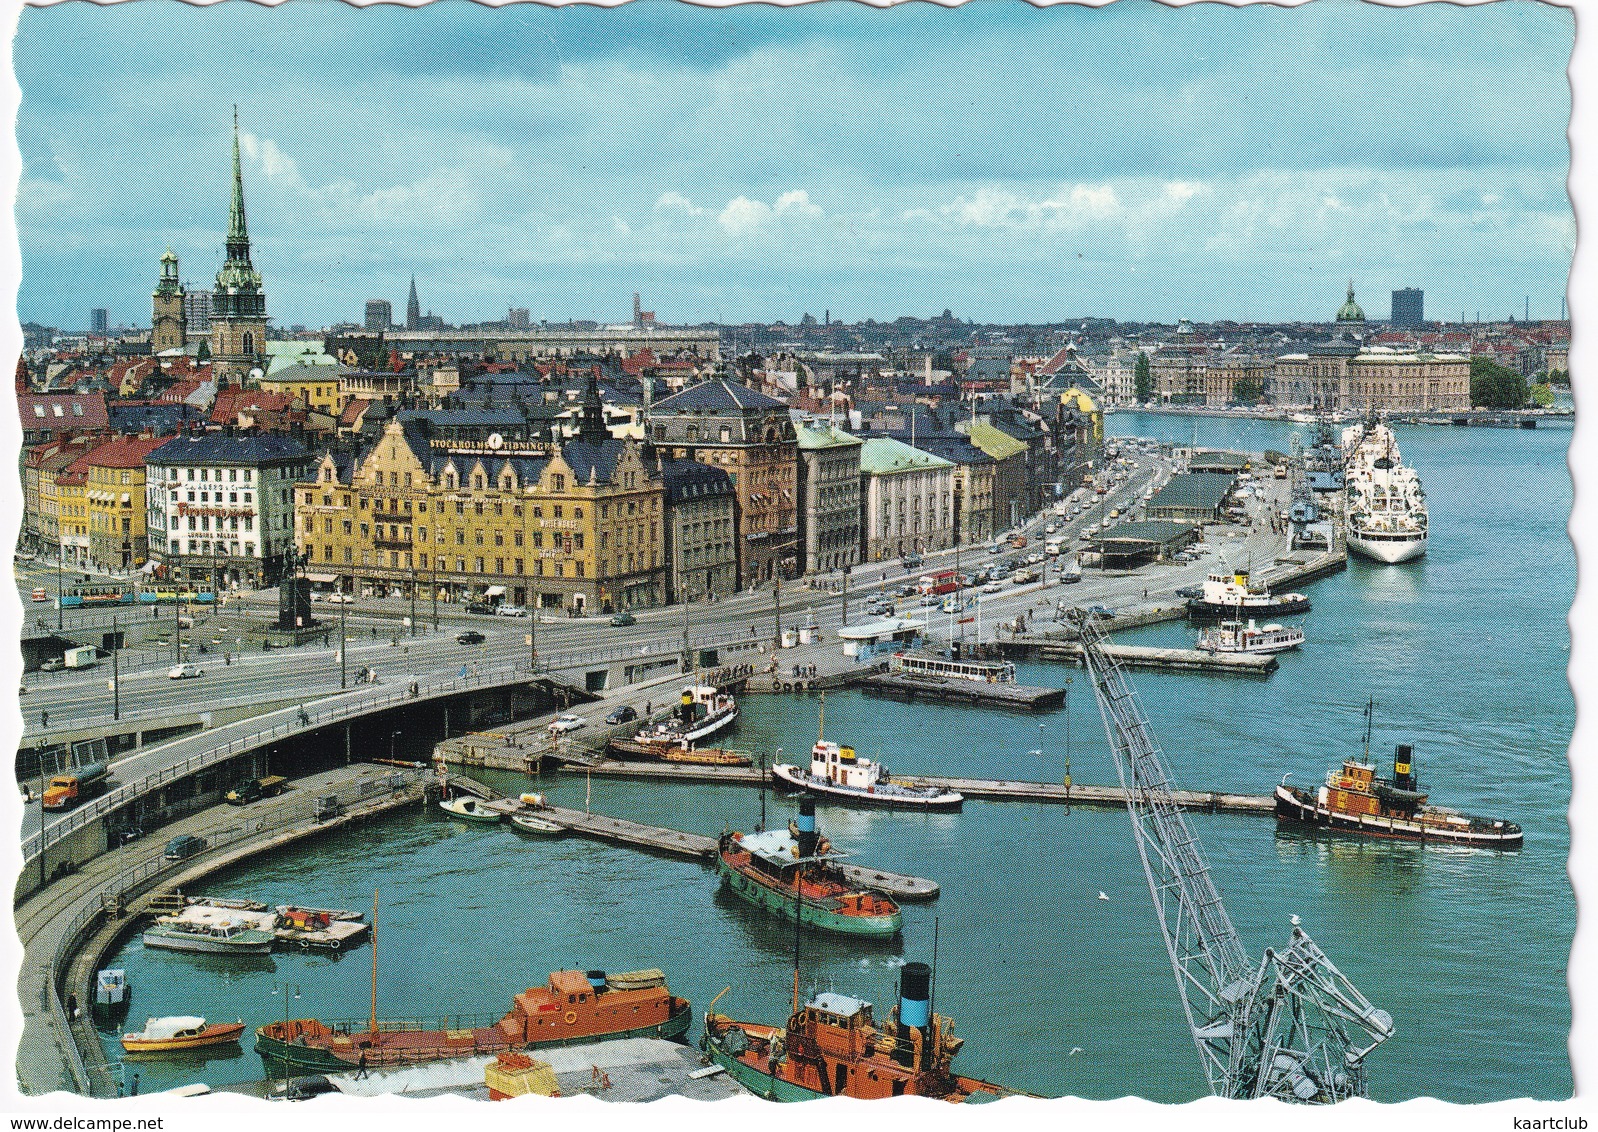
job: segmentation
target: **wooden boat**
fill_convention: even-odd
[[[1364,756],[1347,758],[1340,769],[1328,773],[1325,784],[1312,791],[1280,783],[1274,793],[1277,821],[1372,837],[1505,849],[1520,848],[1524,841],[1520,825],[1506,820],[1476,817],[1428,804],[1428,794],[1418,791],[1418,781],[1413,771],[1411,744],[1396,745],[1392,778],[1377,776],[1369,757],[1371,703],[1368,707]]]
[[[900,932],[903,914],[891,897],[850,884],[833,862],[841,858],[816,830],[813,799],[801,799],[798,822],[788,830],[774,830],[751,834],[724,833],[718,843],[717,868],[722,884],[736,895],[762,909],[830,932],[886,939]]]
[[[175,918],[153,924],[142,933],[142,942],[146,948],[151,948],[198,953],[233,955],[255,955],[268,953],[276,940],[271,931],[225,921],[212,923]]]
[[[562,837],[567,831],[565,826],[534,814],[515,813],[509,818],[513,827],[522,832],[545,837]]]
[[[510,1011],[500,1017],[457,1015],[426,1021],[403,1019],[287,1020],[258,1027],[255,1047],[269,1075],[342,1072],[364,1065],[375,1068],[417,1064],[444,1059],[633,1037],[681,1038],[693,1021],[690,1002],[669,992],[662,972],[655,970],[611,976],[602,971],[567,970],[552,973],[546,985],[530,988],[515,997]]]
[[[439,806],[443,811],[454,817],[467,821],[485,823],[498,823],[501,819],[499,812],[482,809],[482,804],[478,799],[468,796],[440,800]]]
[[[836,1095],[866,1100],[916,1095],[956,1103],[981,1103],[1024,1094],[1002,1086],[952,1073],[951,1063],[964,1041],[954,1035],[952,1021],[930,1012],[931,967],[914,961],[902,969],[899,1002],[881,1022],[874,1019],[871,1003],[834,992],[819,993],[794,1011],[784,1027],[736,1021],[721,1014],[707,1013],[701,1046],[711,1059],[754,1094],[776,1101],[800,1101]]]
[[[195,1016],[173,1016],[148,1019],[142,1032],[123,1034],[120,1039],[123,1049],[130,1053],[169,1052],[229,1043],[238,1041],[245,1027],[243,1022],[208,1024],[204,1018]]]
[[[752,765],[753,759],[743,752],[714,748],[694,749],[683,739],[645,741],[611,738],[607,744],[611,754],[625,761],[664,761],[692,765],[703,765],[745,767]]]

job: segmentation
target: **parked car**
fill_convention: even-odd
[[[624,627],[631,626],[636,624],[636,617],[629,612],[621,612],[612,616],[609,624],[613,627]]]
[[[356,600],[354,595],[335,592],[326,595],[325,601],[332,604],[353,604]]]
[[[941,600],[937,595],[929,594],[921,597],[919,601],[920,608],[934,608],[940,606]]]
[[[51,658],[44,661],[40,666],[41,671],[51,672],[61,670],[66,666],[63,658]]]
[[[31,593],[31,600],[34,602],[42,602],[48,600],[48,594],[44,587],[35,587]]]
[[[905,568],[910,569],[915,569],[921,567],[923,563],[923,557],[918,553],[912,553],[903,556],[902,561]]]
[[[171,666],[168,670],[167,675],[169,679],[179,679],[196,678],[203,675],[203,670],[198,664],[191,662],[185,662]]]
[[[475,630],[466,630],[457,635],[457,643],[465,645],[474,645],[481,644],[486,640],[486,636],[482,632]]]
[[[566,734],[582,728],[586,726],[586,720],[582,717],[572,714],[563,714],[549,725],[549,732],[553,735]]]
[[[505,617],[522,618],[527,617],[527,612],[525,608],[512,605],[502,605],[494,612],[499,616]]]
[[[608,725],[618,725],[638,720],[638,712],[630,706],[623,704],[606,716],[604,722]]]
[[[1202,597],[1204,591],[1202,585],[1192,585],[1179,588],[1175,591],[1176,596],[1183,598],[1193,599]]]
[[[193,834],[184,834],[173,838],[167,842],[164,852],[164,859],[170,861],[182,861],[203,852],[208,846],[207,839]]]
[[[484,614],[491,615],[495,613],[495,607],[491,604],[483,602],[471,602],[466,605],[465,612],[472,614]]]
[[[1002,592],[1003,588],[1002,584],[996,580],[990,580],[980,588],[980,592],[986,594],[994,594]]]
[[[1115,616],[1115,611],[1102,605],[1097,605],[1090,607],[1087,611],[1090,617],[1096,620],[1112,620]]]

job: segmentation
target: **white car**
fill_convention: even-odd
[[[169,679],[182,679],[199,677],[203,675],[203,670],[198,664],[186,662],[174,665],[169,668],[167,675]]]
[[[586,726],[586,720],[582,717],[572,714],[563,714],[550,724],[548,730],[551,735],[559,735],[569,733],[582,728]]]
[[[502,605],[495,611],[498,616],[519,618],[528,616],[525,608],[511,605]]]
[[[994,594],[1002,592],[1003,588],[1002,584],[998,580],[993,580],[980,587],[980,592],[986,594]]]
[[[1051,522],[1045,526],[1045,534],[1053,534],[1057,532],[1058,528],[1057,524]]]
[[[353,604],[356,600],[354,595],[336,592],[326,594],[325,600],[327,603],[336,604]]]

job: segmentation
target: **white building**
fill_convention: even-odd
[[[314,458],[298,441],[285,436],[181,435],[150,453],[146,460],[147,530],[150,562],[169,579],[222,584],[266,585],[275,583],[284,572],[287,554],[294,549],[294,486],[309,476]]]
[[[890,438],[880,437],[866,440],[860,447],[863,559],[872,562],[948,548],[953,544],[954,528],[953,491],[954,463]]]

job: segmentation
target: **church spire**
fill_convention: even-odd
[[[228,260],[249,262],[250,243],[247,228],[242,183],[237,106],[234,105],[234,132],[232,152],[232,194],[229,218],[229,229],[226,243]]]
[[[603,403],[597,384],[597,375],[591,367],[586,381],[578,434],[578,439],[584,443],[600,444],[610,437],[604,422]]]
[[[421,314],[414,273],[411,278],[410,287],[407,303],[406,320],[406,330],[420,330],[420,320]]]

